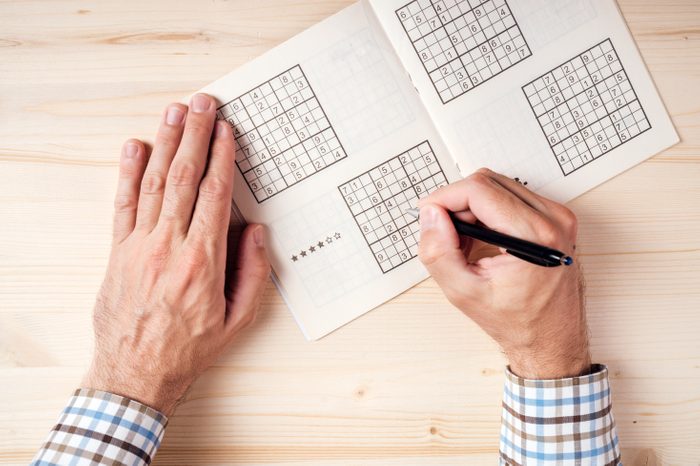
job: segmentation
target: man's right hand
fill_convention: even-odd
[[[554,379],[581,375],[590,369],[590,361],[583,295],[582,276],[578,266],[549,268],[533,265],[504,252],[470,262],[470,254],[476,251],[474,241],[459,237],[449,217],[449,211],[456,212],[459,218],[470,223],[479,222],[496,231],[574,254],[577,228],[576,217],[568,208],[535,194],[520,184],[502,175],[483,169],[465,179],[437,191],[420,202],[421,236],[419,254],[421,260],[451,302],[479,325],[500,344],[509,359],[511,371],[521,377],[531,379]]]

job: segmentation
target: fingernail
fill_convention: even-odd
[[[136,157],[138,153],[139,150],[139,146],[135,143],[128,143],[125,148],[125,154],[126,158],[132,159]]]
[[[254,230],[253,235],[254,243],[255,243],[257,247],[261,248],[264,247],[264,236],[263,227],[259,226]]]
[[[434,206],[427,205],[422,207],[420,211],[420,221],[421,229],[425,230],[435,228],[437,221],[437,212]]]
[[[217,123],[216,132],[217,130],[217,136],[225,136],[227,132],[231,132],[232,130],[231,126],[230,125],[227,121],[223,120],[218,120]]]
[[[179,107],[175,106],[172,106],[168,108],[166,115],[166,124],[173,126],[182,124],[185,115],[183,111]]]
[[[210,98],[202,94],[195,94],[191,100],[191,106],[192,110],[196,113],[204,113],[209,109],[211,101]]]

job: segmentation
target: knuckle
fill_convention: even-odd
[[[558,244],[561,236],[557,228],[549,222],[543,220],[537,227],[536,231],[539,238],[545,245],[554,246]]]
[[[492,173],[493,172],[489,169],[485,167],[481,167],[483,168],[479,168],[475,173],[475,174],[484,175],[488,175]]]
[[[180,141],[180,134],[178,128],[170,127],[164,127],[159,131],[157,136],[156,143],[158,150],[168,153],[172,153],[176,151],[179,145]]]
[[[212,174],[206,176],[202,182],[199,189],[200,193],[200,197],[207,201],[220,201],[224,200],[230,196],[231,192],[230,184],[219,177]]]
[[[424,240],[419,242],[418,255],[420,260],[425,266],[429,268],[439,261],[444,254],[437,248],[431,245],[426,241]]]
[[[115,197],[114,204],[114,209],[116,213],[123,213],[135,211],[137,207],[137,199],[135,196],[128,194],[120,194]]]
[[[165,187],[165,181],[164,177],[160,174],[155,172],[149,172],[144,175],[142,182],[141,189],[142,193],[147,194],[163,194]]]
[[[147,262],[147,266],[150,270],[157,271],[162,269],[172,253],[171,247],[168,241],[161,241],[163,240],[154,242],[148,254]]]
[[[183,258],[186,270],[197,272],[203,270],[210,261],[205,245],[200,241],[192,241]]]
[[[271,267],[268,261],[265,261],[252,268],[249,272],[250,276],[259,281],[266,281],[269,277],[271,273]]]
[[[212,132],[211,125],[208,121],[209,117],[205,116],[193,116],[187,123],[185,130],[189,138],[196,139],[210,139]]]
[[[119,169],[119,177],[122,179],[130,179],[136,177],[139,171],[135,164],[131,163],[121,162]]]
[[[568,232],[576,232],[578,228],[578,220],[576,215],[573,211],[566,207],[562,205],[560,208],[560,214],[559,216],[564,227]]]
[[[488,175],[480,170],[470,175],[467,179],[467,186],[475,190],[481,190],[486,187],[491,185],[491,181]]]
[[[178,161],[180,162],[175,162],[171,168],[169,175],[169,182],[175,186],[191,186],[196,184],[199,182],[198,169],[192,162],[186,161]]]

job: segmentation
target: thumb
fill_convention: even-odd
[[[446,210],[434,204],[425,204],[421,207],[420,216],[421,231],[419,247],[419,257],[421,261],[451,301],[459,307],[469,301],[469,297],[474,295],[483,280],[479,274],[476,265],[470,264],[460,244],[460,238]]]
[[[265,233],[263,225],[249,225],[242,234],[239,242],[237,262],[227,287],[230,291],[227,295],[227,303],[228,313],[226,317],[226,326],[231,332],[235,332],[249,324],[254,320],[271,270],[265,245]]]

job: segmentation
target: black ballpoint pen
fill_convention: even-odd
[[[554,267],[562,265],[569,266],[573,264],[573,258],[560,251],[531,242],[506,235],[481,226],[475,225],[460,221],[451,213],[451,219],[456,229],[459,234],[465,236],[505,249],[508,254],[536,265],[547,267]],[[405,213],[417,219],[420,213],[419,209],[408,209]]]

